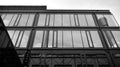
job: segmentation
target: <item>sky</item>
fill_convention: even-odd
[[[2,0],[0,3],[0,5],[46,5],[47,7],[47,9],[78,9],[76,10],[85,9],[105,9],[110,10],[115,17],[118,23],[120,24],[120,0]]]

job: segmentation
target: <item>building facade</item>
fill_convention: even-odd
[[[9,66],[16,67],[67,67],[119,67],[120,65],[120,36],[120,32],[119,25],[112,14],[109,10],[52,10],[46,9],[46,6],[0,6],[1,23],[0,40],[0,50],[1,54],[0,58],[2,65],[0,66],[7,67],[11,67]]]

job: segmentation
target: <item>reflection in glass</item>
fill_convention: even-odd
[[[100,38],[97,31],[90,31],[91,35],[93,41],[94,47],[102,47],[102,42],[101,44]]]
[[[97,14],[97,16],[98,20],[99,20],[104,17],[106,20],[108,26],[118,26],[118,23],[117,23],[112,15],[106,14],[102,15],[104,14]]]
[[[52,47],[57,48],[86,48],[90,47],[94,48],[98,47],[99,48],[103,47],[99,36],[97,31],[66,31],[60,30],[56,31],[44,31],[44,35],[42,31],[39,31],[39,34],[37,31],[36,35],[37,33],[37,36],[35,36],[35,42],[33,43],[37,43],[33,45],[33,47],[44,47],[48,48],[46,47],[50,48],[54,48]],[[38,45],[35,45],[37,44],[38,42]]]
[[[115,40],[111,31],[104,31],[104,35],[107,41],[109,47],[113,48],[117,47],[116,41]]]
[[[42,41],[43,37],[43,31],[36,31],[34,42],[33,47],[41,47],[42,45],[42,43],[43,39]]]
[[[116,42],[117,43],[116,46],[120,47],[120,31],[110,31],[112,32]]]
[[[45,14],[39,14],[38,26],[45,26],[45,22],[46,18],[47,15]]]
[[[78,14],[78,18],[80,26],[87,26],[88,25],[86,21],[85,16],[84,14]]]
[[[27,47],[27,43],[29,38],[30,32],[31,31],[24,31],[24,32],[20,45],[20,47]]]
[[[72,44],[72,42],[71,31],[63,31],[63,48],[66,47],[73,47]]]
[[[5,26],[31,26],[33,22],[35,14],[26,14],[28,13],[24,14],[19,14],[15,13],[17,14],[2,14],[2,18],[4,22]]]
[[[55,17],[54,26],[62,26],[62,18],[61,20],[62,16],[61,14],[55,14]]]
[[[69,14],[63,14],[63,26],[70,26],[70,23]]]
[[[29,39],[30,31],[26,31],[14,30],[8,30],[8,32],[12,41],[14,46],[17,47],[27,47],[27,43]],[[24,33],[23,34],[23,32],[24,32]]]

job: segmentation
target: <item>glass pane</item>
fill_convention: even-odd
[[[86,31],[87,35],[88,43],[89,43],[89,47],[93,47],[92,38],[90,32],[91,31]]]
[[[63,37],[63,33],[62,35],[63,31],[58,31],[58,47],[61,47],[59,48],[63,47],[63,41],[62,43],[63,39],[62,41]]]
[[[95,26],[95,22],[94,21],[92,15],[86,15],[87,23],[88,21],[88,26]]]
[[[90,31],[91,35],[93,41],[94,47],[103,47],[99,36],[97,31]]]
[[[103,18],[105,18],[105,21],[106,22],[108,26],[118,26],[118,24],[115,19],[112,15],[106,15],[108,14],[102,15],[104,14],[98,14],[97,17],[99,21],[102,20],[104,20]]]
[[[29,16],[29,14],[22,14],[21,18],[18,24],[18,26],[26,26],[28,22]]]
[[[54,14],[50,14],[50,21],[49,26],[53,26],[55,18],[55,15]]]
[[[114,37],[118,46],[120,47],[120,31],[112,31]],[[116,45],[116,47],[117,47],[117,46]]]
[[[63,31],[63,47],[73,47],[72,44],[72,42],[71,31]]]
[[[73,43],[74,47],[83,47],[83,45],[81,39],[80,31],[72,31],[73,39]]]
[[[62,15],[60,14],[55,14],[55,17],[54,26],[62,26]]]
[[[70,26],[70,22],[69,15],[67,14],[63,14],[63,26]]]
[[[9,23],[9,26],[14,26],[14,22],[15,23],[18,16],[18,14],[14,14],[13,20],[12,18],[10,25]]]
[[[7,26],[8,26],[12,19],[14,15],[12,14],[7,14],[7,15],[3,20],[3,21],[6,27]]]
[[[47,14],[39,14],[38,26],[44,26],[45,25],[46,15]]]
[[[18,38],[18,35],[20,31],[15,31],[13,35],[13,36],[12,40],[14,47]]]
[[[22,14],[18,14],[16,19],[14,23],[14,26],[18,26],[18,24],[21,18]]]
[[[54,37],[53,41],[54,39],[53,44],[54,44],[53,47],[57,47],[57,34],[55,30],[53,34],[54,35],[53,39]]]
[[[22,39],[20,46],[21,47],[27,47],[27,43],[29,39],[30,31],[25,31],[23,36]]]
[[[1,17],[4,21],[4,17],[5,18],[7,14],[2,14]]]
[[[44,35],[42,43],[43,42],[42,48],[43,47],[48,47],[47,44],[48,46],[48,41],[49,31],[44,31],[44,32],[43,36]]]
[[[28,26],[32,26],[34,20],[35,14],[31,14],[29,15],[29,19],[27,25]]]
[[[87,26],[86,19],[85,20],[85,15],[81,14],[78,14],[78,18],[80,26]]]
[[[76,13],[74,16],[75,21],[74,19],[75,23],[75,25],[78,26],[80,25],[78,21],[78,15]]]
[[[50,30],[49,35],[48,47],[51,48],[53,44],[53,31],[51,31]]]
[[[12,39],[14,32],[13,30],[8,30],[8,33],[11,39]]]
[[[23,31],[21,31],[18,38],[16,46],[17,47],[21,46],[20,45],[20,43],[22,39],[23,35]]]
[[[43,32],[44,31],[36,31],[34,42],[33,47],[41,47],[42,45]]]
[[[82,37],[84,47],[89,47],[87,39],[86,32],[85,31],[81,31],[81,36],[82,34],[81,38]]]
[[[117,22],[115,20],[112,15],[104,15],[106,18],[109,26],[118,26]]]
[[[108,43],[109,47],[113,48],[116,47],[117,47],[115,40],[111,31],[104,31],[104,34]]]
[[[72,13],[70,16],[70,22],[71,26],[75,26],[75,24],[74,15]]]

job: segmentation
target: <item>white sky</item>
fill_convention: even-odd
[[[113,14],[117,20],[120,25],[120,0],[1,0],[0,5],[47,5],[47,9],[109,9]]]

